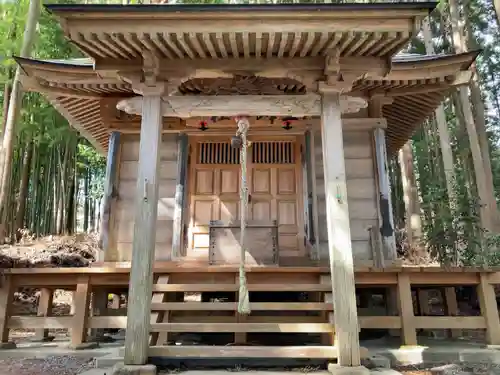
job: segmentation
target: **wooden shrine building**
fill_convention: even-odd
[[[76,312],[82,320],[72,341],[85,341],[86,328],[126,328],[125,364],[144,365],[150,356],[281,356],[338,358],[339,366],[360,366],[359,328],[400,328],[406,345],[417,344],[411,309],[410,277],[405,273],[376,273],[397,265],[394,229],[386,156],[395,154],[427,117],[431,115],[447,93],[472,79],[469,68],[478,53],[426,56],[400,53],[418,33],[422,22],[437,4],[429,1],[381,4],[171,5],[46,5],[59,20],[67,38],[89,58],[67,61],[16,58],[23,71],[23,89],[40,92],[101,152],[108,155],[102,229],[103,251],[98,267],[73,273],[76,292],[86,302],[95,282],[110,289],[129,285],[127,317],[86,317],[86,312]],[[247,335],[269,332],[319,333],[322,341],[316,346],[273,347],[255,346],[198,346],[194,348],[166,345],[168,335],[181,332],[215,332],[231,334],[230,342],[247,343]],[[355,285],[398,285],[396,296],[400,299],[400,315],[358,320]],[[258,302],[253,292],[308,292],[306,301]],[[246,306],[252,313],[248,315],[237,309],[236,296],[241,289],[240,267],[250,296]],[[485,317],[471,322],[493,332],[499,328]],[[183,292],[204,292],[201,303],[184,300]],[[213,302],[208,292],[230,294],[228,302]],[[244,261],[240,253],[240,224],[245,223]],[[491,301],[492,282],[484,282],[483,290]],[[113,269],[116,276],[105,280],[103,273]],[[327,337],[335,331],[335,347]],[[152,311],[160,311],[151,324]],[[150,332],[157,333],[151,345]],[[438,283],[448,277],[442,272]],[[320,315],[307,314],[320,309]]]

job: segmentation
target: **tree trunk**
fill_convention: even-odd
[[[0,242],[5,236],[7,209],[6,205],[12,164],[14,140],[17,118],[21,108],[22,100],[22,88],[19,81],[22,70],[18,67],[13,81],[12,90],[9,102],[9,107],[6,119],[5,131],[0,152],[0,169],[1,173],[0,186]],[[20,55],[22,57],[30,57],[36,34],[36,26],[40,15],[41,5],[40,0],[30,0],[28,15]]]
[[[412,249],[419,249],[421,242],[422,231],[420,213],[420,205],[413,164],[413,155],[411,141],[408,141],[402,148],[399,153],[400,166],[402,175],[403,195],[406,210],[405,221],[407,233],[407,239],[409,244]]]
[[[24,223],[26,203],[28,193],[29,181],[31,166],[31,162],[33,154],[33,149],[34,145],[31,139],[28,142],[27,148],[24,153],[22,175],[19,190],[19,195],[17,208],[16,213],[15,229],[16,235],[16,239],[18,242],[22,235],[21,231],[24,227]]]
[[[478,135],[480,148],[485,170],[486,186],[489,201],[488,205],[491,207],[492,221],[493,228],[495,233],[500,232],[500,223],[496,201],[495,192],[493,182],[493,176],[490,155],[490,146],[487,134],[486,123],[486,113],[479,82],[479,76],[474,62],[470,69],[473,71],[473,78],[470,84],[470,95],[476,128]],[[463,17],[467,39],[466,46],[466,50],[477,50],[478,46],[474,38],[473,32],[470,21],[469,10],[469,1],[464,1],[464,13]]]
[[[1,131],[2,137],[5,133],[5,130],[7,121],[7,117],[8,111],[11,92],[11,83],[9,82],[11,78],[9,76],[8,78],[8,82],[5,83],[4,90],[4,94],[3,99],[4,97],[3,108],[3,114],[4,114],[2,123],[2,127]]]
[[[500,0],[493,0],[493,5],[495,13],[497,23],[497,27],[500,28]]]
[[[437,125],[438,131],[445,177],[450,207],[452,210],[456,203],[456,199],[454,191],[454,182],[455,178],[453,156],[448,128],[443,104],[440,104],[435,112],[435,118]],[[432,40],[432,34],[428,18],[425,18],[422,24],[422,28],[426,53],[434,56],[435,52]]]
[[[474,165],[474,169],[480,206],[479,210],[480,214],[481,225],[483,229],[489,232],[496,232],[497,220],[496,221],[497,213],[496,202],[493,193],[492,179],[487,178],[485,164],[478,134],[478,125],[475,121],[472,111],[472,107],[469,98],[467,87],[462,87],[458,89],[459,93],[459,104],[462,110],[468,135]],[[460,53],[467,51],[463,30],[459,22],[460,18],[457,0],[449,0],[450,15],[455,52]]]
[[[89,224],[90,207],[89,204],[89,194],[90,174],[88,169],[85,170],[84,181],[84,195],[83,200],[84,198],[83,217],[83,231],[88,234]]]

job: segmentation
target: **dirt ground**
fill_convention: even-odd
[[[15,358],[0,360],[0,375],[76,375],[95,367],[91,357],[87,358],[68,356],[51,356],[46,358],[16,359]]]

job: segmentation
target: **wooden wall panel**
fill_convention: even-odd
[[[375,179],[371,136],[370,131],[344,133],[344,146],[349,210],[353,253],[355,260],[372,260],[372,253],[370,243],[370,227],[377,227],[378,220]],[[320,255],[323,259],[328,257],[326,217],[325,187],[324,187],[321,133],[318,128],[315,134],[315,146],[316,176],[318,207],[319,231],[318,235]]]
[[[130,261],[132,252],[132,241],[134,229],[134,203],[136,188],[136,181],[138,165],[139,141],[139,135],[122,135],[122,143],[118,182],[118,200],[114,214],[115,218],[113,228],[116,241],[114,249],[111,253],[109,261]],[[177,134],[165,134],[162,139],[159,187],[158,212],[158,218],[156,236],[156,249],[155,256],[157,260],[164,260],[170,257],[172,241],[173,213],[174,209],[177,166]]]

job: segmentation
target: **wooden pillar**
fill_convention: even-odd
[[[319,235],[317,215],[316,179],[315,166],[315,157],[314,132],[308,129],[305,133],[305,163],[306,177],[305,175],[307,197],[305,201],[307,205],[307,224],[309,241],[312,247],[312,251],[310,255],[311,259],[315,260],[319,260],[320,256],[319,251]]]
[[[50,316],[52,312],[53,294],[53,289],[43,288],[40,291],[39,302],[38,300],[37,316],[42,317],[46,317]],[[40,328],[35,330],[34,341],[52,341],[54,338],[54,336],[49,336],[49,329]]]
[[[447,316],[459,316],[459,310],[456,293],[456,289],[453,285],[452,287],[446,287],[441,289],[442,299],[443,297],[445,308],[445,312]],[[462,336],[462,331],[458,329],[449,329],[449,336],[452,338],[458,338]]]
[[[7,275],[2,282],[0,289],[0,335],[1,333],[0,342],[0,349],[9,349],[16,348],[16,344],[13,342],[9,342],[9,330],[8,325],[11,314],[14,296],[15,289],[13,281],[11,276]]]
[[[379,195],[380,223],[380,231],[382,238],[383,250],[385,259],[393,260],[396,259],[396,246],[393,215],[391,197],[391,193],[388,170],[387,156],[385,134],[385,130],[377,127],[374,132],[375,153],[377,168]]]
[[[403,346],[417,346],[417,338],[415,326],[414,311],[412,295],[409,274],[405,273],[398,273],[398,286],[397,284],[398,300],[399,309],[401,320]]]
[[[87,343],[87,328],[90,309],[90,279],[89,275],[79,275],[77,283],[77,288],[73,295],[74,313],[72,321],[71,336],[71,347],[74,349],[79,349],[95,347],[96,343]]]
[[[102,204],[101,223],[99,233],[99,246],[100,250],[98,254],[98,261],[103,262],[109,259],[109,254],[111,246],[112,214],[113,205],[116,199],[117,188],[116,184],[118,168],[118,161],[120,145],[120,133],[114,130],[110,135],[108,147],[108,152],[104,185],[103,206]],[[108,294],[106,290],[101,289],[93,292],[92,306],[93,315],[107,315]],[[93,329],[91,335],[94,340],[99,342],[112,341],[112,337],[105,337],[104,333],[104,329]]]
[[[112,206],[116,196],[116,179],[118,167],[118,159],[120,144],[120,132],[113,131],[110,135],[109,142],[105,177],[104,190],[104,198],[102,214],[102,223],[100,227],[99,240],[99,246],[101,250],[98,257],[98,261],[105,261],[107,258],[110,246],[111,216]]]
[[[178,163],[175,199],[175,203],[173,219],[172,257],[174,259],[180,257],[182,248],[184,231],[183,228],[184,218],[183,216],[185,203],[186,189],[185,190],[187,173],[188,149],[188,136],[185,134],[179,134],[178,143]]]
[[[333,296],[335,332],[338,345],[338,366],[360,366],[359,328],[356,302],[353,260],[347,194],[340,100],[340,95],[334,92],[326,91],[322,96],[321,130],[325,186],[328,245]]]
[[[155,253],[155,245],[158,197],[160,154],[162,127],[161,104],[161,95],[165,89],[160,85],[143,88],[142,116],[140,136],[139,161],[135,202],[134,229],[128,303],[124,361],[125,365],[143,365],[147,363],[148,355],[151,306],[153,275],[153,265]]]
[[[478,295],[480,304],[481,314],[484,317],[486,325],[486,340],[488,345],[500,346],[500,321],[495,292],[493,285],[489,283],[488,274],[484,273],[480,273],[480,283],[478,286]]]

